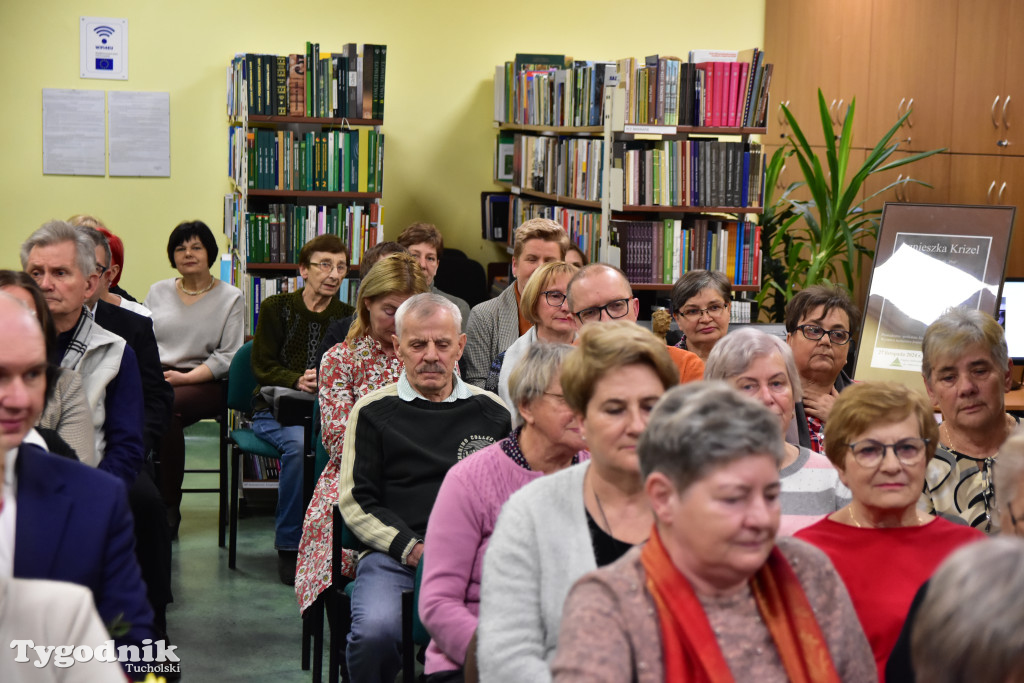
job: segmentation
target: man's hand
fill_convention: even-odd
[[[424,545],[422,542],[418,542],[409,553],[406,560],[406,564],[411,567],[416,568],[419,563],[423,553]]]
[[[803,398],[804,409],[807,414],[820,420],[824,423],[827,423],[828,417],[835,401],[839,395],[836,389],[832,387],[830,392],[814,397],[805,394]]]
[[[295,382],[295,389],[309,393],[316,393],[317,389],[317,384],[316,369],[307,369],[301,377]]]

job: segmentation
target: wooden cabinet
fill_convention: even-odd
[[[865,196],[869,198],[865,205],[866,209],[880,209],[885,202],[917,203],[947,203],[950,190],[950,169],[951,155],[939,154],[914,163],[871,176],[865,182]],[[903,184],[889,189],[875,197],[870,197],[890,184],[908,177],[927,183],[930,187],[914,183]],[[893,161],[909,156],[912,152],[896,152],[889,160]]]
[[[949,202],[959,204],[1024,206],[1024,156],[972,155],[951,155]],[[1006,273],[1007,277],[1024,277],[1024,230],[1019,229],[1020,215],[1016,218],[1019,227],[1015,231],[1008,256]]]
[[[908,109],[913,111],[895,138],[900,142],[900,149],[919,151],[950,147],[952,126],[949,114],[953,101],[953,89],[949,87],[955,57],[954,50],[947,47],[956,44],[958,0],[876,0],[872,4],[868,96],[860,105],[860,114],[867,117],[866,138],[854,142],[867,146],[881,138]]]

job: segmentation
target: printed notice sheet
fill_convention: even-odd
[[[169,92],[139,92],[109,91],[109,116],[110,136],[109,143],[110,165],[110,176],[129,176],[170,177],[169,118]]]
[[[105,176],[105,95],[104,91],[57,89],[44,89],[42,91],[43,115],[43,174],[49,174]]]

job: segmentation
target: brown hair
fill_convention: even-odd
[[[439,230],[433,224],[424,222],[416,222],[407,227],[395,240],[401,245],[408,248],[414,245],[425,243],[430,244],[436,251],[438,259],[443,254],[443,238]]]
[[[324,252],[332,254],[344,254],[346,257],[346,264],[350,262],[348,251],[344,243],[339,237],[329,234],[323,234],[315,237],[308,241],[301,249],[299,255],[299,265],[309,268],[310,267],[312,254],[316,252]]]
[[[372,332],[366,301],[393,294],[416,294],[428,291],[423,273],[414,257],[406,253],[395,253],[378,261],[362,279],[358,292],[356,304],[357,313],[346,337],[346,341],[353,341]]]
[[[801,320],[810,312],[819,307],[823,307],[822,315],[826,317],[831,310],[838,309],[844,312],[848,317],[851,336],[855,336],[858,330],[860,318],[860,311],[852,301],[845,289],[838,285],[814,285],[797,293],[788,303],[785,310],[785,326],[788,333],[794,333]]]

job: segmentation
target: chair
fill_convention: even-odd
[[[468,258],[466,254],[460,250],[446,247],[442,254],[434,283],[436,287],[445,292],[464,299],[471,307],[487,299],[487,284],[485,272],[483,266],[477,262]]]
[[[182,493],[218,493],[218,547],[225,547],[225,539],[228,520],[228,458],[229,409],[227,405],[227,393],[228,381],[226,377],[218,381],[222,394],[222,405],[217,420],[219,424],[219,468],[189,468],[185,466],[184,474],[219,474],[218,488],[200,487],[182,487]]]
[[[424,649],[430,642],[430,636],[420,619],[418,611],[418,602],[425,557],[421,556],[416,573],[413,591],[404,591],[402,595],[402,677],[403,683],[415,683],[415,647],[419,646]]]
[[[313,683],[319,683],[322,679],[322,670],[325,604],[326,598],[320,596],[302,615],[302,655],[301,666],[303,671],[313,668]],[[303,459],[303,499],[307,510],[311,501],[315,485],[328,460],[328,455],[322,439],[322,427],[320,417],[319,397],[314,402],[309,435],[312,448],[306,448]]]

